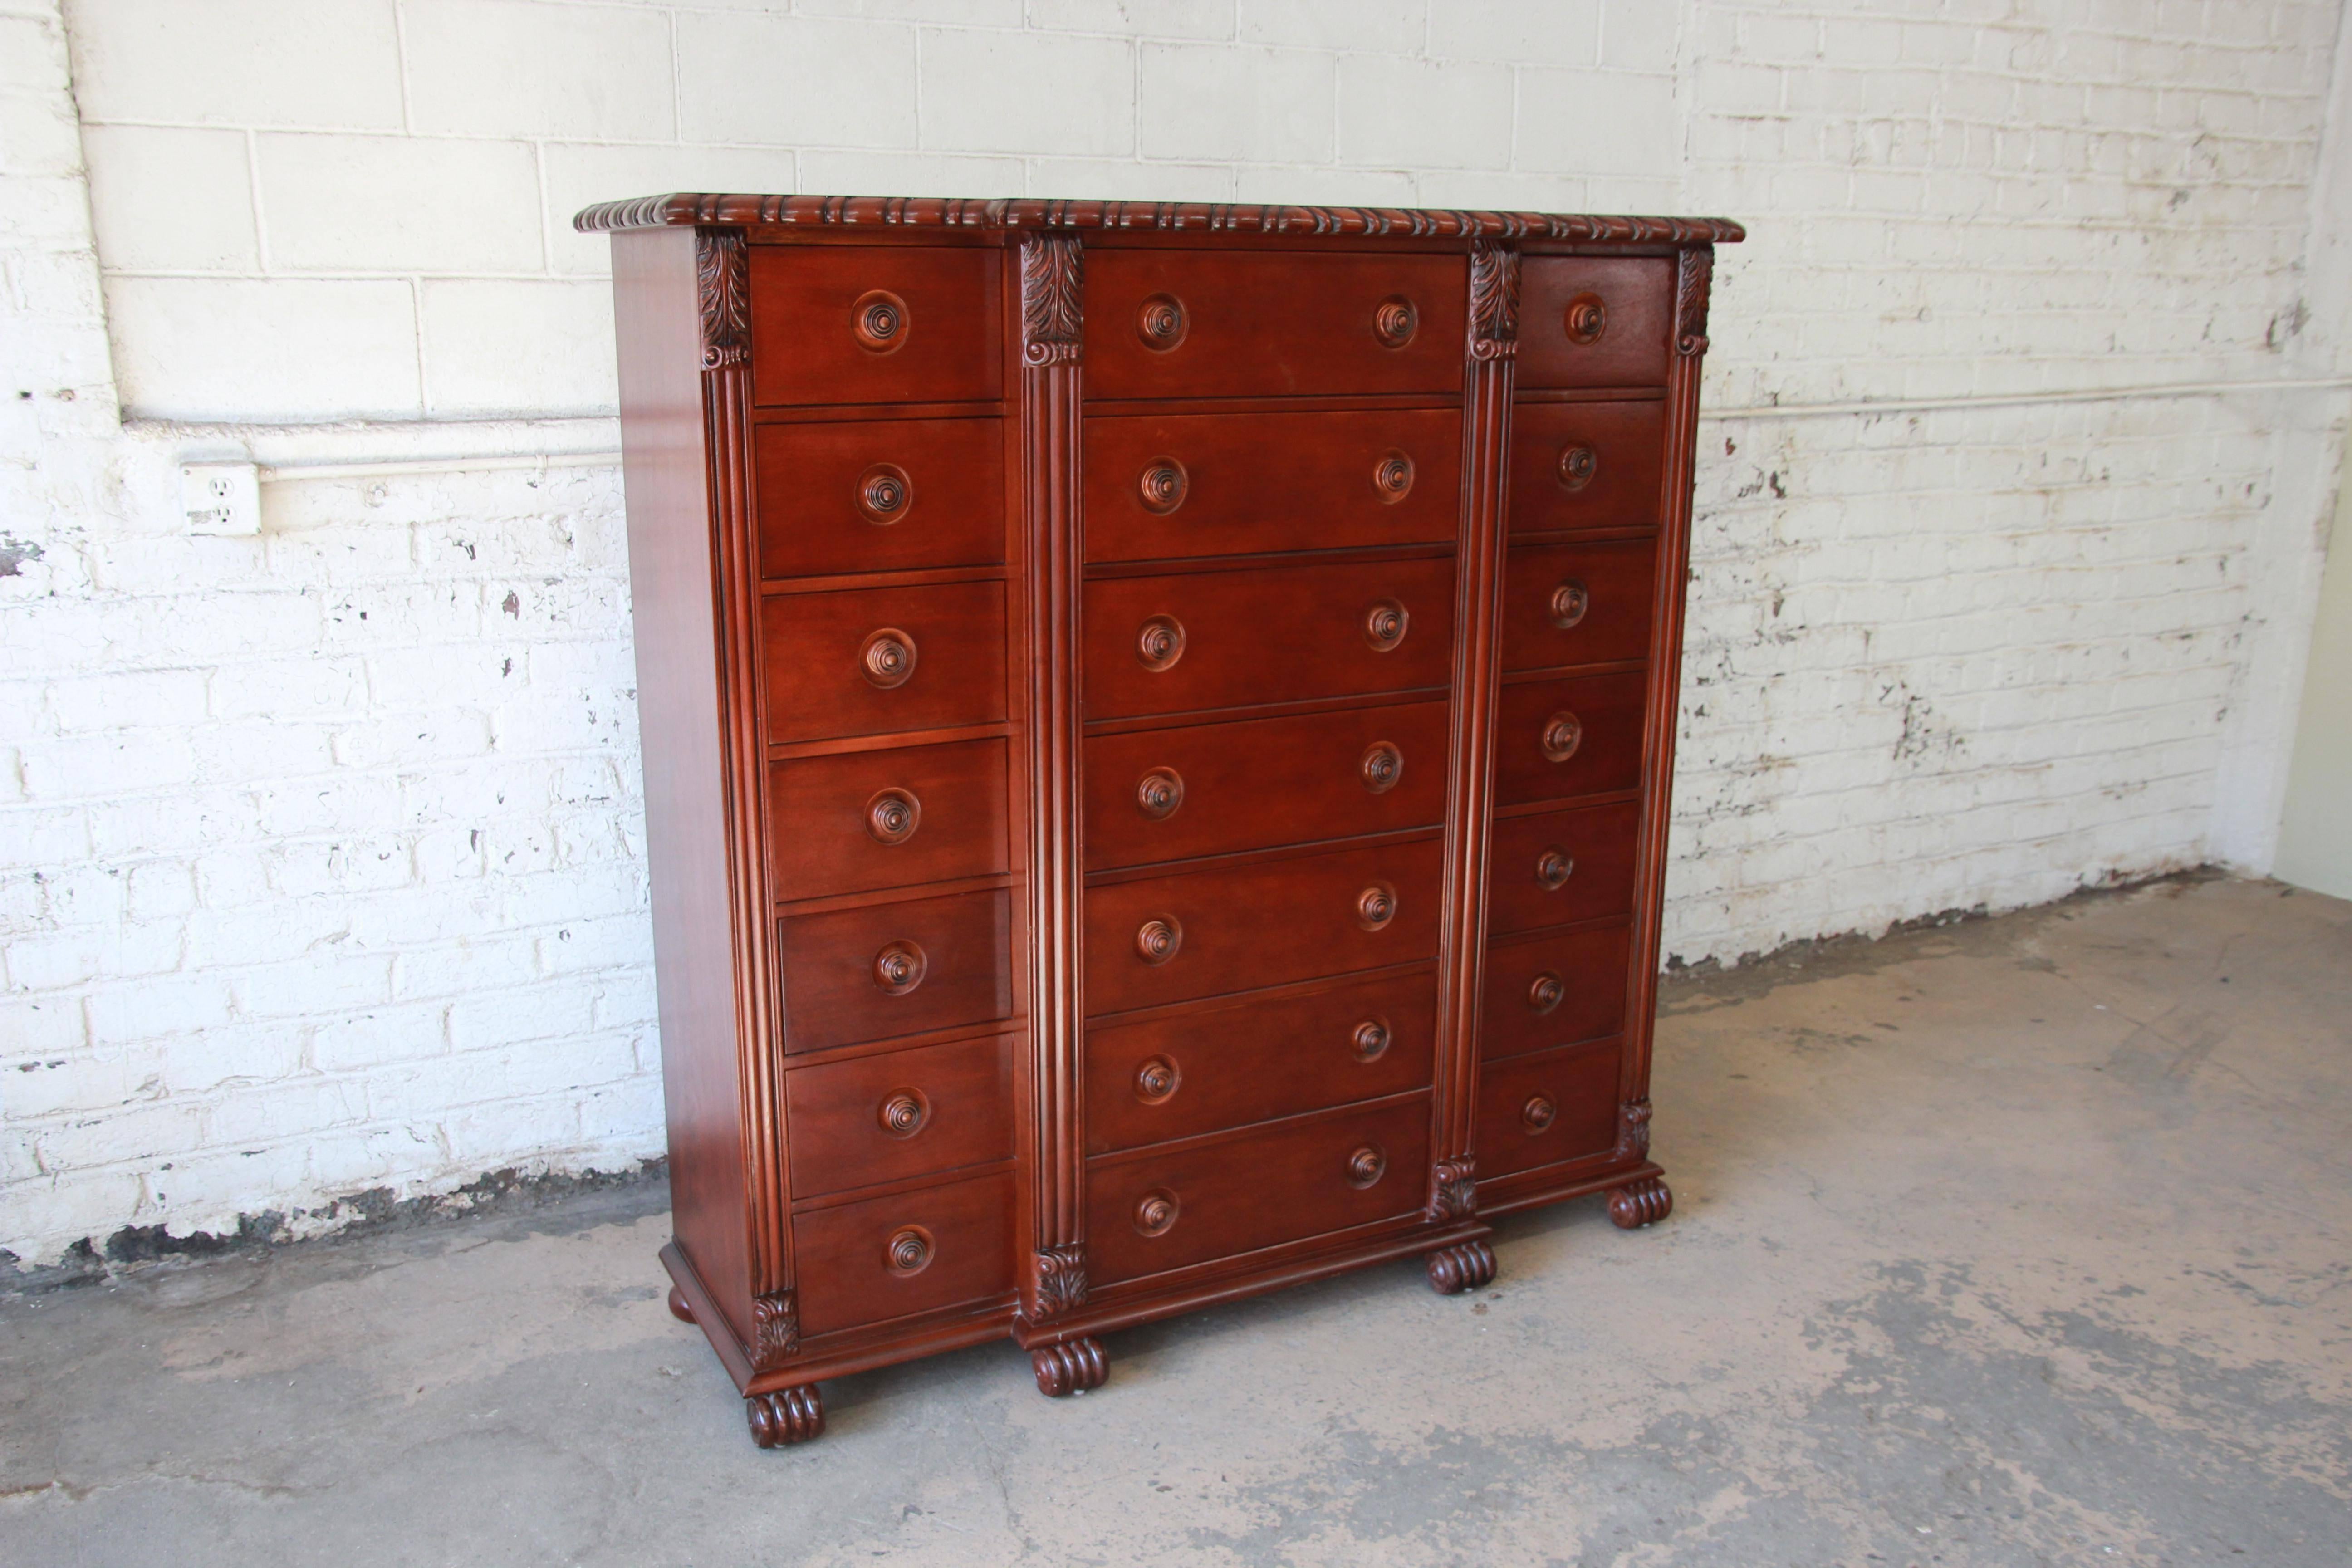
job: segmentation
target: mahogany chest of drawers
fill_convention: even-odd
[[[1490,1279],[1493,1215],[1596,1192],[1625,1226],[1664,1218],[1672,1200],[1648,1152],[1649,1058],[1698,379],[1713,245],[1742,237],[1726,221],[1293,207],[695,195],[593,207],[577,223],[613,239],[631,562],[674,1214],[672,1310],[700,1326],[741,1389],[762,1447],[821,1431],[820,1380],[1000,1335],[1019,1342],[1048,1394],[1099,1384],[1106,1330],[1412,1254],[1448,1293]]]

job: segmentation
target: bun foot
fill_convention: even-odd
[[[667,1308],[672,1316],[681,1321],[690,1323],[695,1321],[692,1310],[679,1289],[674,1284],[667,1293]]]
[[[824,1428],[824,1414],[819,1388],[813,1384],[746,1397],[747,1417],[754,1444],[763,1449],[801,1443],[821,1436]]]
[[[1473,1240],[1433,1251],[1425,1256],[1429,1284],[1440,1295],[1452,1295],[1480,1289],[1493,1280],[1497,1266],[1491,1247],[1485,1240]]]
[[[1082,1338],[1034,1348],[1031,1352],[1035,1377],[1040,1392],[1052,1398],[1099,1388],[1107,1379],[1108,1368],[1107,1355],[1097,1339]]]
[[[1665,1219],[1673,1210],[1673,1197],[1664,1179],[1653,1176],[1643,1178],[1611,1191],[1608,1197],[1608,1210],[1612,1222],[1621,1228],[1634,1229]]]

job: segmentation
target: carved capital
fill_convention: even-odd
[[[780,1366],[798,1352],[800,1334],[793,1292],[788,1289],[769,1294],[755,1295],[752,1300],[754,1331],[749,1354],[755,1372],[765,1373]]]
[[[731,227],[704,227],[697,230],[697,256],[702,364],[708,370],[747,362],[749,352],[748,254],[742,230]]]
[[[1649,1124],[1652,1115],[1651,1102],[1646,1098],[1621,1103],[1616,1145],[1612,1152],[1614,1163],[1632,1163],[1646,1158],[1649,1147]]]
[[[1034,1311],[1027,1315],[1033,1324],[1048,1321],[1070,1312],[1084,1304],[1088,1289],[1083,1245],[1072,1244],[1041,1249],[1033,1256]]]
[[[1679,251],[1675,323],[1677,353],[1685,356],[1703,355],[1709,345],[1706,333],[1712,258],[1712,247],[1698,247]]]
[[[1468,1220],[1475,1215],[1475,1159],[1467,1154],[1454,1159],[1435,1162],[1432,1167],[1431,1195],[1426,1213],[1430,1222],[1443,1224]]]
[[[1516,357],[1519,289],[1519,255],[1515,248],[1480,240],[1472,244],[1470,257],[1470,307],[1468,320],[1468,350],[1471,359],[1482,361]]]
[[[1021,244],[1020,261],[1024,363],[1033,367],[1076,363],[1081,358],[1083,248],[1077,237],[1059,233],[1027,236]]]

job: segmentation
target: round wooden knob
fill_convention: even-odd
[[[1356,907],[1360,924],[1367,931],[1377,931],[1386,928],[1393,920],[1397,910],[1397,900],[1393,888],[1383,882],[1368,886],[1359,895]]]
[[[1183,342],[1189,328],[1188,313],[1181,301],[1171,294],[1156,293],[1143,300],[1139,310],[1137,327],[1139,337],[1147,348],[1162,353],[1174,349]]]
[[[1402,604],[1392,599],[1383,599],[1373,604],[1365,613],[1363,626],[1366,641],[1376,651],[1385,653],[1397,647],[1404,638],[1409,626],[1409,613]]]
[[[1411,342],[1416,331],[1418,322],[1417,310],[1410,300],[1401,295],[1393,295],[1381,300],[1375,309],[1373,319],[1373,334],[1384,348],[1401,349]]]
[[[1558,847],[1548,847],[1538,857],[1535,866],[1536,879],[1548,891],[1557,891],[1567,884],[1574,871],[1574,859],[1563,849]]]
[[[899,521],[911,503],[911,483],[904,469],[893,463],[878,463],[867,468],[860,478],[856,489],[856,502],[861,512],[873,523],[886,526]]]
[[[1181,1080],[1180,1069],[1166,1056],[1154,1056],[1145,1060],[1137,1070],[1134,1080],[1136,1095],[1144,1102],[1154,1104],[1164,1102],[1175,1092]]]
[[[1554,1101],[1545,1095],[1538,1093],[1528,1098],[1521,1108],[1520,1118],[1523,1126],[1529,1134],[1541,1133],[1552,1124],[1557,1116],[1557,1107]]]
[[[1570,629],[1578,625],[1585,616],[1589,608],[1589,595],[1585,584],[1581,581],[1571,580],[1561,583],[1555,588],[1549,601],[1549,619],[1558,629]]]
[[[1386,1162],[1384,1152],[1375,1145],[1367,1144],[1357,1149],[1349,1158],[1346,1168],[1347,1178],[1350,1185],[1360,1189],[1368,1188],[1377,1184],[1385,1173]]]
[[[1139,1199],[1134,1211],[1134,1227],[1146,1237],[1154,1237],[1166,1234],[1177,1221],[1180,1205],[1176,1194],[1165,1189],[1154,1189]]]
[[[1139,782],[1136,788],[1136,804],[1142,815],[1153,820],[1163,820],[1173,815],[1181,806],[1184,799],[1185,786],[1181,774],[1172,767],[1158,767],[1146,773]]]
[[[859,659],[862,671],[870,683],[884,689],[894,689],[906,683],[914,672],[918,656],[914,639],[904,631],[887,626],[871,633],[861,647]]]
[[[873,353],[892,353],[905,342],[908,328],[908,317],[904,300],[888,290],[872,290],[862,295],[852,304],[852,324],[854,335],[861,346]]]
[[[1394,787],[1401,779],[1402,762],[1401,751],[1392,743],[1384,741],[1376,742],[1366,750],[1360,761],[1360,773],[1364,787],[1370,793],[1377,795],[1386,793]]]
[[[1548,759],[1555,763],[1568,761],[1580,748],[1582,733],[1580,721],[1573,712],[1562,710],[1552,715],[1547,722],[1541,736],[1542,750]]]
[[[1392,1033],[1386,1021],[1380,1018],[1370,1018],[1359,1023],[1351,1032],[1350,1042],[1356,1058],[1362,1062],[1370,1062],[1383,1055],[1392,1042]]]
[[[886,1264],[891,1273],[903,1277],[919,1273],[932,1259],[934,1248],[931,1235],[921,1226],[908,1226],[893,1233],[886,1245]]]
[[[1394,504],[1404,499],[1411,489],[1415,477],[1415,468],[1410,455],[1392,449],[1379,459],[1373,470],[1372,482],[1376,494],[1384,504]]]
[[[877,792],[866,805],[865,818],[866,830],[873,838],[886,846],[898,846],[912,837],[920,823],[920,802],[911,792],[895,787]]]
[[[889,994],[903,995],[916,989],[923,982],[928,967],[927,956],[919,943],[902,940],[887,944],[876,956],[872,968],[876,984]]]
[[[891,1136],[902,1138],[913,1136],[927,1125],[930,1113],[930,1107],[927,1097],[919,1089],[908,1088],[895,1090],[883,1100],[877,1111],[877,1117],[882,1129]]]
[[[1557,466],[1558,478],[1563,487],[1571,491],[1580,490],[1589,485],[1597,474],[1598,459],[1596,450],[1588,445],[1571,444],[1562,449]]]
[[[1587,292],[1575,296],[1567,306],[1564,318],[1565,330],[1570,341],[1580,345],[1591,344],[1601,338],[1606,327],[1606,311],[1602,301],[1597,294]]]
[[[1528,992],[1528,1003],[1531,1010],[1538,1016],[1548,1015],[1559,1005],[1565,995],[1564,982],[1556,972],[1546,971],[1538,974],[1530,984]]]
[[[1181,946],[1182,936],[1181,924],[1173,915],[1149,919],[1139,927],[1134,941],[1135,950],[1143,962],[1154,965],[1164,964],[1175,956]]]
[[[1154,672],[1161,672],[1172,668],[1182,656],[1186,643],[1185,629],[1174,616],[1162,615],[1146,619],[1139,629],[1136,646],[1139,658],[1147,668]]]
[[[1142,471],[1139,479],[1139,498],[1144,508],[1155,515],[1165,516],[1181,507],[1189,492],[1189,472],[1177,458],[1162,457],[1152,460]]]

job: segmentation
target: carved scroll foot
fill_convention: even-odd
[[[1041,1392],[1053,1398],[1101,1387],[1108,1375],[1108,1360],[1099,1340],[1082,1338],[1034,1348],[1031,1352],[1036,1382]]]
[[[824,1413],[818,1387],[813,1384],[746,1397],[747,1415],[754,1445],[763,1449],[805,1442],[821,1436],[824,1428]]]
[[[690,1323],[695,1321],[691,1309],[677,1287],[672,1285],[667,1295],[667,1308],[672,1316],[681,1321]]]
[[[1643,1178],[1611,1191],[1608,1197],[1609,1216],[1620,1228],[1632,1229],[1653,1224],[1666,1218],[1672,1211],[1673,1197],[1664,1179],[1653,1176]]]
[[[1430,1285],[1438,1294],[1452,1295],[1482,1288],[1493,1280],[1497,1266],[1490,1246],[1484,1240],[1473,1240],[1428,1253],[1425,1259]]]

